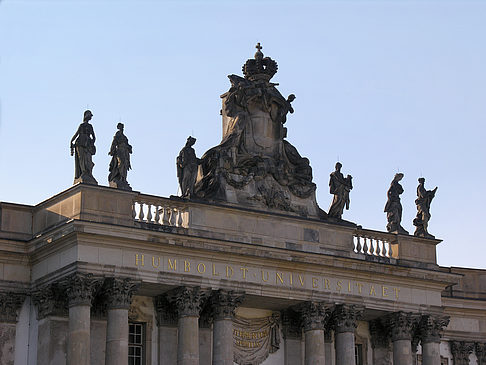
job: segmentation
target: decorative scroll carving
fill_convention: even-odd
[[[392,341],[403,340],[411,340],[414,328],[414,326],[417,321],[417,317],[411,313],[406,313],[401,311],[388,315],[385,319],[385,325],[389,326],[391,331],[391,337]]]
[[[475,343],[475,352],[477,357],[478,363],[478,365],[486,365],[486,343]]]
[[[201,291],[200,287],[179,287],[174,289],[167,293],[167,298],[171,304],[175,306],[177,313],[178,317],[191,316],[195,316],[199,317],[201,310],[203,300],[206,298],[207,294],[206,292]]]
[[[353,305],[345,305],[341,304],[336,306],[333,312],[331,317],[331,321],[333,328],[336,333],[350,332],[354,332],[357,326],[357,321],[362,317],[363,308]]]
[[[51,315],[64,316],[68,316],[68,302],[67,297],[59,287],[55,284],[49,284],[33,291],[31,295],[33,302],[38,309],[38,313],[37,317],[39,320]]]
[[[14,293],[11,292],[7,293],[0,293],[0,322],[9,323],[17,323],[17,312],[21,307],[25,299],[26,295],[22,293]]]
[[[308,301],[293,307],[294,310],[300,313],[304,330],[304,332],[312,330],[324,330],[326,321],[329,316],[329,312],[324,303],[320,302],[314,302]]]
[[[289,308],[281,312],[282,330],[284,339],[302,339],[302,322],[300,316],[293,310]]]
[[[210,299],[210,303],[214,320],[227,319],[232,319],[234,316],[234,312],[237,306],[243,301],[244,297],[244,293],[233,291],[219,290],[213,292]]]
[[[461,341],[451,341],[450,344],[451,352],[453,356],[453,361],[454,365],[469,365],[469,357],[472,352],[474,348],[474,343],[467,342]]]
[[[383,321],[380,319],[376,319],[369,322],[369,328],[371,336],[371,342],[372,348],[390,348],[390,331],[388,327],[384,325]]]
[[[162,294],[154,297],[154,307],[156,312],[156,316],[157,326],[163,326],[172,327],[177,325],[177,313],[173,305],[169,301],[166,294]]]
[[[418,333],[423,343],[434,342],[440,342],[441,335],[441,331],[449,324],[450,318],[447,316],[443,316],[423,315],[418,326]]]
[[[140,283],[134,281],[128,278],[120,279],[122,278],[109,278],[105,280],[104,291],[104,298],[107,305],[107,309],[129,309],[132,297],[135,292],[139,287]]]
[[[97,290],[102,286],[102,279],[98,278],[94,278],[92,274],[75,273],[63,279],[58,283],[59,289],[64,290],[67,296],[69,306],[84,305],[92,305],[93,299]]]

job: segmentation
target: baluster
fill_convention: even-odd
[[[170,208],[170,220],[169,222],[170,226],[174,226],[176,225],[177,217],[177,209],[173,208]]]
[[[375,238],[374,238],[372,253],[373,256],[378,256],[377,251],[378,253],[379,247],[379,239]]]
[[[148,206],[147,213],[147,222],[150,223],[152,222],[152,204],[148,203],[147,206]]]
[[[183,211],[179,209],[178,212],[177,221],[177,225],[178,227],[182,227],[183,225],[183,216],[184,212]]]
[[[138,219],[139,221],[143,221],[144,217],[144,214],[143,209],[144,203],[140,202],[139,210],[139,214]]]
[[[357,240],[356,251],[357,253],[361,253],[362,246],[361,243],[361,237],[359,236],[357,236]]]
[[[378,238],[377,243],[376,256],[383,256],[382,251],[383,253],[383,240],[379,239]]]
[[[132,204],[132,217],[135,221],[136,215],[136,204],[135,200]]]
[[[160,209],[158,204],[156,204],[155,207],[155,216],[154,223],[156,224],[160,224],[160,212],[159,208]]]
[[[393,256],[392,244],[389,242],[387,242],[388,249],[387,252],[386,257],[392,258]]]
[[[163,207],[162,224],[164,225],[168,225],[169,223],[169,211],[167,206],[165,206]]]

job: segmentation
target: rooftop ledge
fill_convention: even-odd
[[[17,241],[29,241],[36,237],[69,220],[77,220],[118,225],[138,229],[193,235],[215,239],[254,244],[312,253],[318,253],[384,263],[432,269],[438,269],[436,258],[436,246],[442,240],[422,238],[408,235],[400,235],[367,229],[347,223],[339,224],[303,217],[256,210],[221,204],[186,200],[176,197],[166,198],[134,192],[129,192],[107,187],[82,184],[78,184],[34,206],[0,202],[0,239]]]

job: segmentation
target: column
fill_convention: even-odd
[[[459,341],[451,341],[450,344],[451,352],[453,356],[453,365],[469,365],[469,357],[473,350],[474,344],[469,342]]]
[[[205,298],[199,287],[179,287],[168,293],[168,299],[176,308],[178,316],[178,335],[177,358],[177,365],[199,365],[199,327],[198,323],[201,306],[201,302]]]
[[[213,320],[211,311],[210,306],[206,306],[206,308],[202,309],[199,320],[199,354],[200,364],[211,364],[212,360],[213,342],[212,340],[213,336],[212,330]]]
[[[477,358],[478,365],[486,365],[486,343],[475,343],[475,351]]]
[[[69,312],[68,338],[67,357],[67,365],[90,365],[90,311],[93,298],[96,291],[101,286],[101,281],[94,279],[91,274],[76,273],[65,278],[58,284],[60,289],[65,292],[68,300]]]
[[[282,311],[282,328],[284,343],[284,365],[302,365],[302,324],[299,316],[296,312],[291,309],[286,310]]]
[[[177,313],[172,305],[168,301],[166,294],[162,294],[154,298],[154,306],[156,313],[156,317],[158,329],[158,351],[159,365],[173,365],[177,363]]]
[[[233,351],[233,322],[234,312],[236,308],[243,300],[244,294],[240,292],[221,290],[213,292],[211,296],[210,301],[213,318],[213,365],[233,365],[234,354]]]
[[[0,350],[0,364],[13,364],[15,360],[15,345],[16,331],[17,315],[25,299],[25,295],[24,294],[8,292],[10,293],[0,293]]]
[[[127,278],[109,278],[105,280],[104,291],[107,307],[107,325],[106,342],[105,365],[128,365],[128,312],[133,294],[139,284]]]
[[[336,364],[343,365],[355,365],[355,330],[357,326],[357,322],[361,315],[363,310],[359,307],[352,305],[337,305],[334,310],[332,316],[332,321],[335,333]]]
[[[449,324],[449,317],[443,316],[424,315],[421,319],[419,327],[419,333],[421,334],[422,350],[422,365],[441,365],[440,352],[441,331]]]
[[[328,313],[324,304],[320,302],[306,302],[294,308],[301,313],[302,322],[304,330],[305,346],[305,365],[325,365],[324,335],[324,331],[325,321],[328,315]]]
[[[335,353],[334,355],[333,348],[333,334],[331,328],[326,327],[325,330],[324,336],[325,352],[325,361],[326,365],[334,365]]]
[[[391,332],[391,339],[393,343],[393,365],[412,365],[412,349],[411,347],[412,331],[415,319],[411,313],[397,312],[388,316],[386,323],[390,328]]]
[[[383,323],[380,319],[376,319],[369,322],[369,327],[371,338],[371,344],[373,351],[373,365],[388,365],[392,363],[391,356],[391,349],[390,334],[388,329]]]

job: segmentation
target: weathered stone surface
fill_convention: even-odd
[[[5,365],[14,365],[15,355],[15,339],[16,329],[15,324],[9,323],[0,323],[0,364]]]

